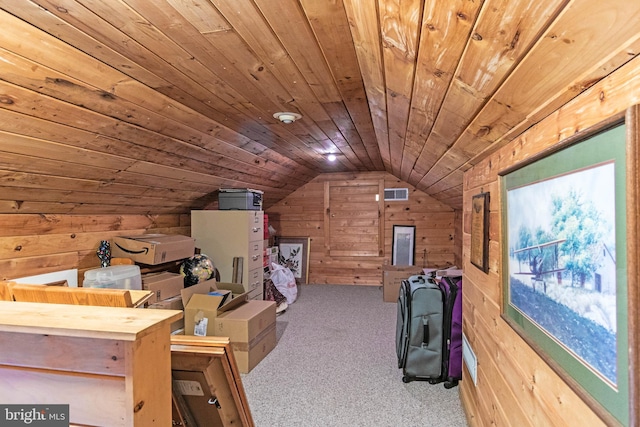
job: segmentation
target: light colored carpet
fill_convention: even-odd
[[[256,427],[282,427],[286,426],[307,427],[357,426],[376,427],[467,426],[459,397],[459,386],[448,390],[439,384],[417,381],[406,384],[402,382],[402,370],[398,369],[395,346],[396,304],[383,302],[381,286],[304,285],[299,287],[298,300],[276,319],[278,342],[275,349],[249,373],[241,375]]]

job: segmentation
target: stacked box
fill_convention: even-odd
[[[423,270],[422,268],[415,266],[382,265],[383,275],[383,302],[397,302],[401,281],[413,275],[422,274]]]
[[[276,346],[276,309],[274,301],[250,300],[235,309],[221,313],[215,321],[215,335],[229,337],[236,361],[240,372],[245,373],[249,372]]]
[[[191,237],[179,235],[153,234],[145,234],[134,236],[118,236],[113,238],[111,246],[111,257],[117,257],[130,258],[135,262],[150,265],[155,265],[188,258],[194,255],[195,251],[195,240]]]
[[[254,367],[275,347],[276,341],[275,318],[276,320],[275,301],[247,300],[247,293],[243,291],[242,285],[229,283],[217,283],[214,279],[183,289],[182,294],[185,310],[185,335],[228,336],[240,373],[247,373]]]
[[[148,305],[147,308],[152,309],[159,309],[180,310],[184,309],[183,303],[181,295],[177,295]],[[184,329],[184,317],[172,323],[171,328],[171,332],[177,332]]]
[[[180,274],[168,272],[145,274],[142,278],[142,285],[143,289],[153,291],[155,296],[148,302],[155,303],[180,295],[181,291],[184,287],[184,277]]]

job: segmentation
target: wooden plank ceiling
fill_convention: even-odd
[[[462,207],[462,175],[468,168],[637,55],[640,35],[640,2],[623,0],[79,0],[0,0],[0,213],[182,213],[213,205],[220,187],[245,187],[264,190],[266,208],[323,172],[386,171],[455,208]],[[298,113],[303,117],[290,125],[279,122],[272,114],[283,111]],[[339,155],[334,165],[324,160],[327,153]]]

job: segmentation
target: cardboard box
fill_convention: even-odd
[[[247,373],[257,365],[276,345],[276,306],[274,301],[250,300],[237,308],[221,313],[215,321],[215,335],[229,337],[239,370],[243,373]]]
[[[383,265],[382,269],[383,271],[383,302],[397,302],[400,287],[402,280],[406,279],[411,276],[414,275],[422,274],[422,268],[415,266]]]
[[[216,289],[224,290],[228,290],[232,292],[234,298],[236,298],[240,295],[245,294],[245,290],[242,284],[236,283],[232,283],[218,282],[216,280],[215,285]]]
[[[268,327],[275,323],[276,316],[275,311],[275,302],[262,300],[250,300],[234,309],[220,313],[216,322],[215,335],[220,336],[229,337],[231,342],[237,342],[250,343],[262,332]]]
[[[181,295],[183,300],[185,315],[185,335],[203,335],[215,336],[215,319],[222,313],[228,310],[232,310],[247,301],[247,293],[234,294],[233,290],[225,289],[219,289],[214,278],[183,289]]]
[[[274,349],[276,345],[276,325],[274,321],[272,325],[268,327],[250,343],[231,342],[231,347],[240,373],[248,373]]]
[[[223,295],[219,296],[213,295],[221,293],[216,291],[209,294],[194,294],[185,306],[185,334],[189,335],[206,336],[215,336],[215,320],[218,314],[218,310],[221,308],[225,301],[228,301],[229,290]]]
[[[192,335],[224,336],[229,338],[240,372],[247,373],[260,362],[275,346],[276,342],[275,326],[276,320],[275,301],[247,300],[247,294],[241,284],[223,283],[217,283],[214,279],[183,289],[182,294],[185,310],[185,335]],[[232,295],[231,299],[222,295],[211,295],[207,294],[215,291]]]
[[[147,274],[142,277],[142,285],[143,289],[153,291],[155,296],[148,302],[153,303],[158,302],[172,297],[179,296],[182,289],[184,289],[184,278],[181,274],[166,272],[162,272],[158,273]]]
[[[181,295],[176,295],[178,296],[171,297],[148,305],[148,308],[157,309],[184,310],[183,300]]]
[[[112,257],[122,257],[129,258],[136,262],[144,264],[153,265],[184,259],[193,256],[195,252],[195,240],[191,237],[179,235],[153,234],[146,234],[135,236],[117,236],[112,239],[111,250]]]
[[[173,297],[164,300],[149,304],[147,307],[149,309],[160,309],[181,310],[185,309],[184,308],[181,294]],[[171,333],[179,330],[184,329],[184,315],[182,318],[176,321],[171,324]]]

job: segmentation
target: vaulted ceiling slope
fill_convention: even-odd
[[[323,172],[387,171],[454,208],[462,207],[462,176],[465,170],[637,55],[640,44],[640,2],[625,0],[89,0],[0,0],[0,212],[51,213],[178,213],[210,205],[220,187],[245,187],[263,190],[267,208]],[[296,123],[283,124],[272,116],[283,110],[303,115]],[[333,166],[324,160],[327,153],[339,154]]]

